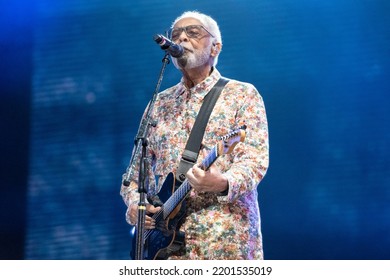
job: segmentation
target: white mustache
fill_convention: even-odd
[[[181,46],[186,50],[190,52],[193,52],[194,51],[191,47],[187,46],[184,44],[180,44],[180,46]]]

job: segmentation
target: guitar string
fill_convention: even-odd
[[[158,222],[162,213],[164,221],[174,209],[170,209],[174,206],[176,207],[180,202],[175,202],[179,200],[182,200],[187,195],[191,188],[190,184],[188,183],[187,178],[178,189],[178,190],[174,192],[172,196],[166,202],[168,210],[168,214],[164,216],[166,208],[167,207],[163,207],[159,212],[155,213],[152,217]],[[212,149],[202,162],[201,166],[206,168],[206,171],[218,156],[218,144],[212,148]],[[238,135],[239,130],[235,130],[219,139],[224,142],[229,138],[233,136]],[[144,243],[154,231],[155,229],[145,231],[144,239]],[[243,125],[240,129],[247,129]],[[173,204],[172,205],[172,201],[175,201]]]
[[[174,210],[173,206],[176,207],[180,202],[188,193],[190,191],[191,187],[187,180],[187,178],[178,189],[178,190],[174,192],[172,196],[168,199],[166,203],[166,207],[164,207],[159,211],[151,217],[157,222],[158,222],[161,217],[162,214],[163,216],[164,221],[170,213]],[[200,166],[208,168],[217,156],[218,156],[217,151],[217,146],[215,146],[206,157],[202,162]],[[153,233],[154,229],[150,230],[147,230],[145,233],[144,240],[146,241],[152,233]]]

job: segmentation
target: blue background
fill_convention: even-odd
[[[153,94],[161,66],[162,52],[152,39],[153,34],[164,32],[175,18],[184,11],[196,9],[212,16],[219,23],[223,39],[223,49],[217,67],[224,76],[253,83],[263,95],[268,115],[270,138],[270,168],[259,189],[265,254],[265,259],[390,259],[390,174],[389,129],[390,3],[384,0],[327,0],[280,0],[246,1],[230,0],[166,1],[82,0],[32,1],[14,0],[0,3],[1,138],[0,259],[127,259],[129,252],[129,228],[124,219],[125,207],[119,195],[121,176],[129,162],[134,138],[142,112]],[[181,76],[171,63],[165,73],[162,89],[175,84]]]

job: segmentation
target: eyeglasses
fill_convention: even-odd
[[[176,28],[171,28],[168,32],[168,36],[171,40],[176,41],[180,36],[183,31],[184,31],[189,38],[192,38],[199,39],[205,35],[203,31],[202,30],[206,31],[210,36],[214,38],[214,34],[213,36],[204,26],[200,25],[188,25],[188,26]]]

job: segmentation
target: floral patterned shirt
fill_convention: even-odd
[[[253,85],[235,80],[230,80],[223,90],[211,114],[205,133],[202,144],[209,148],[216,145],[219,136],[223,136],[244,124],[247,126],[246,135],[244,142],[238,143],[232,153],[220,156],[214,164],[225,174],[229,183],[228,194],[224,196],[218,196],[214,193],[198,193],[192,190],[186,199],[186,217],[181,228],[185,233],[186,251],[184,255],[170,257],[175,259],[263,259],[263,250],[257,187],[265,175],[269,164],[268,128],[265,107],[261,96]],[[149,192],[158,193],[167,175],[171,172],[175,173],[178,166],[190,132],[202,103],[204,97],[216,83],[221,76],[217,69],[214,69],[210,76],[192,88],[187,89],[182,79],[180,83],[159,93],[152,111],[152,118],[158,125],[149,129],[149,135],[148,156],[150,160],[151,166],[148,178]],[[120,192],[127,205],[137,204],[139,199],[137,191],[138,171],[139,160],[136,159],[130,169],[131,182],[129,187],[122,186]],[[202,160],[202,153],[199,153],[198,163]]]

